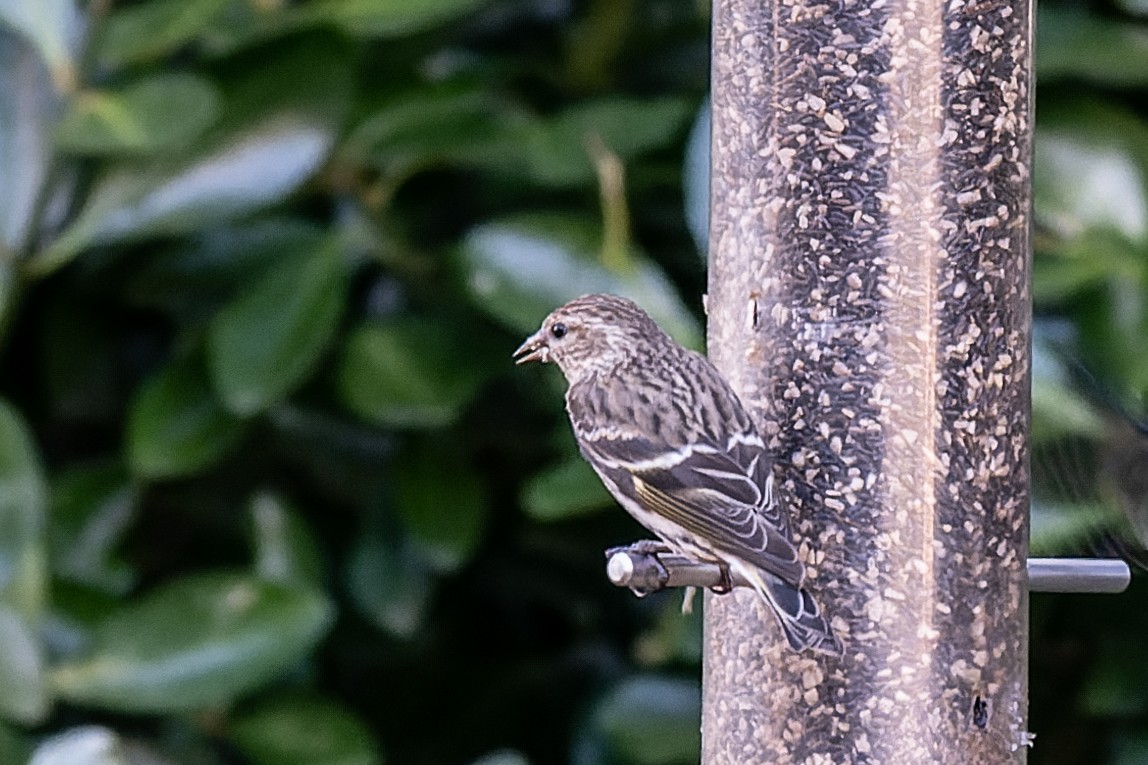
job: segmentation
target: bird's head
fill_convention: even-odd
[[[662,329],[640,308],[630,300],[612,295],[596,294],[578,298],[556,309],[545,318],[540,329],[528,338],[513,354],[518,364],[535,361],[556,363],[571,385],[595,372],[609,372],[639,355],[672,343]]]

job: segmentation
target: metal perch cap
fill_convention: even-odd
[[[716,564],[702,563],[671,553],[653,553],[631,548],[608,551],[607,576],[614,585],[627,587],[640,596],[671,587],[697,587],[712,588],[722,584],[722,571]],[[1121,593],[1129,586],[1131,575],[1127,562],[1117,559],[1033,558],[1027,561],[1029,589],[1033,592],[1086,593]],[[732,586],[748,586],[748,582],[731,571]]]

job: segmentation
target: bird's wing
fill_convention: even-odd
[[[597,467],[608,474],[620,491],[625,491],[637,502],[726,554],[736,556],[796,586],[800,586],[805,570],[790,539],[785,519],[773,495],[773,483],[767,451],[757,434],[734,434],[725,445],[696,441],[671,451],[659,449],[646,438],[622,438],[616,433],[580,439],[583,453]]]

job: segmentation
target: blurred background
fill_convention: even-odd
[[[681,0],[0,0],[0,765],[328,765],[675,765],[698,761],[700,615],[682,618],[676,593],[638,599],[606,583],[602,549],[642,536],[576,456],[561,404],[561,376],[551,368],[514,368],[509,354],[549,309],[575,295],[601,290],[632,295],[684,343],[701,346],[709,5]],[[1148,144],[1148,4],[1141,0],[1039,6],[1036,205],[1033,554],[1127,555],[1139,559],[1148,526]],[[1148,590],[1139,576],[1124,596],[1033,595],[1031,661],[1032,763],[1148,763]]]

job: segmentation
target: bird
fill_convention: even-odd
[[[620,505],[673,552],[699,562],[717,563],[727,584],[733,570],[753,587],[778,621],[791,649],[840,655],[841,645],[820,607],[804,585],[805,568],[790,537],[787,513],[775,491],[771,456],[750,415],[732,388],[707,358],[678,344],[635,302],[617,295],[593,294],[576,298],[552,311],[512,355],[517,363],[555,363],[567,380],[566,407],[579,450]]]

